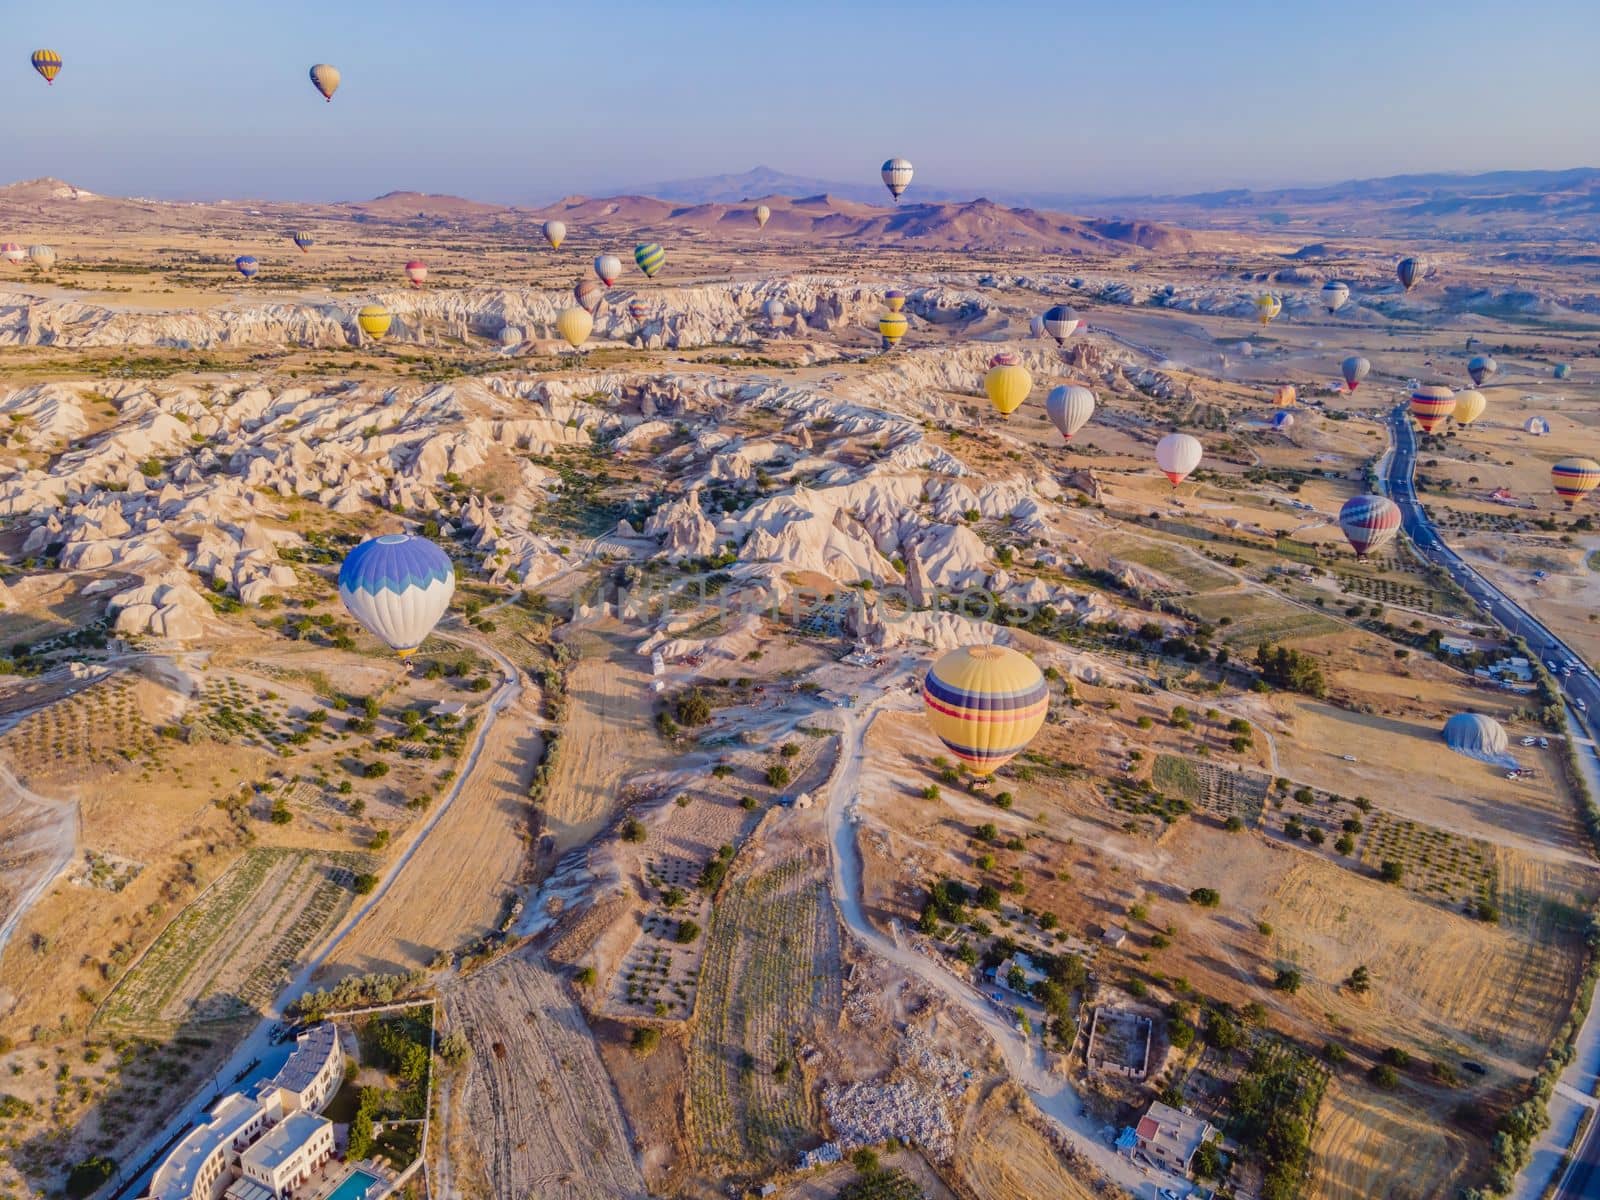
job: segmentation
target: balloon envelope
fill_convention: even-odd
[[[1330,281],[1324,284],[1322,291],[1322,300],[1329,313],[1337,312],[1348,300],[1350,296],[1350,289],[1346,283],[1335,281]]]
[[[1478,355],[1469,360],[1468,367],[1468,374],[1475,385],[1482,383],[1485,378],[1491,377],[1497,373],[1498,365],[1492,357],[1484,355]]]
[[[1600,485],[1600,464],[1586,457],[1570,457],[1559,460],[1551,467],[1551,479],[1554,490],[1569,508]]]
[[[646,313],[646,308],[642,301],[637,298],[635,298],[630,301],[628,308],[629,314],[632,320],[637,323],[641,322],[645,319]]]
[[[890,312],[897,313],[903,310],[906,300],[905,292],[892,288],[885,291],[885,304]]]
[[[304,231],[296,231],[291,234],[292,240],[301,251],[306,251],[315,244],[314,237],[310,232]]]
[[[1280,385],[1276,391],[1275,397],[1276,402],[1280,408],[1289,408],[1295,405],[1297,397],[1296,389],[1291,385]]]
[[[542,232],[549,245],[553,248],[559,248],[566,235],[567,230],[565,224],[558,220],[547,220],[542,227]]]
[[[766,204],[758,204],[753,211],[753,215],[758,227],[762,229],[769,220],[771,216],[771,210]]]
[[[1349,356],[1341,364],[1341,371],[1344,379],[1350,391],[1354,392],[1358,387],[1360,382],[1367,377],[1371,369],[1371,364],[1366,358],[1359,356]]]
[[[13,241],[0,244],[0,260],[14,264],[24,262],[27,258],[27,251],[21,246]]]
[[[1174,433],[1165,436],[1157,443],[1156,456],[1158,466],[1175,487],[1192,473],[1202,460],[1203,448],[1199,440],[1190,434]]]
[[[596,257],[593,264],[597,277],[609,288],[620,275],[622,265],[619,258],[613,255],[607,254]]]
[[[404,534],[385,534],[363,542],[351,550],[341,565],[338,578],[339,593],[346,607],[361,624],[404,657],[417,650],[447,609],[455,584],[453,566],[444,551],[427,539]]]
[[[28,259],[41,270],[49,271],[57,261],[57,255],[52,247],[42,244],[38,244],[28,247]]]
[[[58,53],[49,49],[38,49],[31,55],[31,63],[36,72],[42,76],[51,85],[59,73],[62,65],[62,59]]]
[[[636,263],[641,271],[649,278],[654,278],[662,268],[666,257],[664,250],[659,244],[653,243],[636,245],[634,255]]]
[[[1431,434],[1455,412],[1456,399],[1450,388],[1437,385],[1421,385],[1411,391],[1410,412],[1425,433]]]
[[[1569,364],[1561,363],[1554,366],[1553,371],[1553,377],[1559,380],[1563,380],[1569,377],[1571,373],[1571,368]]]
[[[1049,702],[1048,686],[1035,663],[1017,651],[993,644],[954,649],[937,659],[924,678],[923,695],[926,716],[934,733],[974,774],[985,778],[1027,747],[1044,722]]]
[[[1541,416],[1535,415],[1529,417],[1523,424],[1524,431],[1535,436],[1542,436],[1550,433],[1550,426],[1548,420]]]
[[[1453,415],[1456,422],[1462,425],[1470,424],[1484,413],[1487,407],[1487,399],[1480,391],[1469,389],[1456,394],[1456,405]]]
[[[1272,429],[1279,431],[1286,430],[1294,425],[1295,419],[1294,414],[1286,410],[1280,409],[1274,413],[1269,422]]]
[[[1078,316],[1073,309],[1065,305],[1054,305],[1043,314],[1042,323],[1043,330],[1057,342],[1058,346],[1063,346],[1078,328],[1080,323]]]
[[[392,314],[388,308],[382,305],[375,304],[362,307],[357,313],[357,323],[362,332],[375,340],[383,338],[389,330],[392,322]]]
[[[763,313],[769,322],[775,322],[785,316],[785,308],[782,302],[774,298],[767,301],[763,307]]]
[[[236,270],[246,279],[254,278],[259,272],[258,260],[252,256],[239,256],[235,261]]]
[[[1092,390],[1080,384],[1066,384],[1054,388],[1048,393],[1045,404],[1047,416],[1067,441],[1091,419],[1096,407],[1096,400]]]
[[[1022,404],[1032,390],[1033,383],[1031,372],[1013,360],[1002,361],[990,368],[983,380],[984,390],[996,410],[1003,416],[1007,416]]]
[[[897,157],[886,160],[880,171],[881,178],[896,202],[909,186],[913,176],[913,166],[907,159]]]
[[[317,90],[330,103],[333,95],[340,85],[341,76],[338,69],[328,64],[316,64],[310,68],[309,75],[311,81]]]
[[[578,304],[592,314],[597,311],[606,291],[605,285],[598,280],[585,278],[575,285],[574,292],[574,297]]]
[[[579,348],[587,339],[593,328],[593,318],[587,309],[575,306],[566,308],[558,315],[556,326],[558,333],[574,349]]]
[[[880,316],[877,328],[884,341],[891,347],[899,341],[907,331],[909,324],[907,318],[900,312],[887,312]]]
[[[1408,257],[1401,260],[1396,266],[1396,275],[1404,290],[1408,292],[1414,288],[1426,275],[1426,265],[1423,259],[1416,257]]]
[[[1401,510],[1390,500],[1379,495],[1365,494],[1352,497],[1342,505],[1339,516],[1340,527],[1358,556],[1362,556],[1376,549],[1380,549],[1394,539],[1401,526]]]
[[[428,270],[427,266],[419,260],[412,260],[405,264],[404,271],[411,284],[415,287],[421,287],[427,278]]]

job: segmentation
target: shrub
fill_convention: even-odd
[[[1398,884],[1402,881],[1404,872],[1402,864],[1393,860],[1384,860],[1380,867],[1379,878],[1386,883]]]
[[[1220,906],[1220,895],[1217,890],[1206,887],[1199,887],[1192,890],[1188,895],[1190,901],[1200,906],[1214,908]]]
[[[641,1026],[635,1028],[630,1039],[630,1047],[633,1053],[641,1057],[649,1056],[658,1046],[661,1038],[660,1030],[652,1026]]]
[[[635,818],[628,818],[621,827],[621,836],[623,840],[632,843],[642,843],[646,837],[646,830],[644,825]]]
[[[117,1164],[113,1159],[100,1155],[95,1155],[81,1161],[73,1166],[68,1176],[66,1187],[67,1194],[77,1200],[90,1196],[117,1172]]]
[[[689,919],[680,920],[674,936],[675,942],[686,945],[692,943],[700,936],[701,930],[697,923]]]
[[[1354,994],[1364,994],[1370,989],[1370,974],[1368,968],[1364,965],[1357,965],[1343,983]]]
[[[677,723],[683,726],[692,727],[705,724],[710,720],[712,710],[709,700],[705,693],[699,688],[692,688],[676,697],[673,707],[673,715]]]
[[[579,969],[575,977],[578,984],[586,988],[593,986],[597,978],[597,973],[595,967],[587,965]]]
[[[1297,992],[1302,982],[1302,975],[1298,969],[1291,967],[1278,969],[1274,982],[1274,988],[1293,994]]]
[[[791,779],[791,774],[787,765],[780,762],[771,764],[766,771],[766,781],[769,786],[775,789],[787,786]]]
[[[372,893],[376,888],[380,878],[374,873],[362,873],[355,876],[353,883],[353,891],[359,895],[367,895]]]
[[[1373,1085],[1383,1090],[1393,1090],[1399,1085],[1399,1075],[1393,1067],[1385,1063],[1376,1064],[1367,1074]]]

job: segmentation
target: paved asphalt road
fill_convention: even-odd
[[[1581,717],[1577,725],[1592,738],[1589,717],[1600,716],[1600,682],[1579,656],[1536,619],[1472,569],[1442,542],[1417,499],[1413,483],[1417,441],[1404,404],[1392,411],[1389,422],[1393,448],[1383,480],[1385,489],[1401,510],[1404,531],[1420,553],[1445,570],[1496,623],[1522,638],[1547,665],[1575,664],[1570,676],[1553,672],[1562,691]],[[1594,1134],[1599,1119],[1591,1121],[1570,1165],[1554,1194],[1553,1200],[1600,1200],[1600,1138]]]
[[[1412,479],[1416,456],[1416,438],[1404,405],[1392,411],[1389,421],[1393,447],[1384,481],[1386,490],[1402,511],[1403,529],[1420,553],[1447,571],[1485,613],[1510,632],[1521,637],[1546,664],[1576,664],[1570,676],[1561,676],[1557,670],[1557,681],[1566,697],[1584,714],[1583,726],[1588,726],[1591,716],[1600,716],[1600,682],[1576,653],[1531,615],[1476,572],[1443,543],[1417,500]]]

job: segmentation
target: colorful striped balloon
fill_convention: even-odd
[[[410,260],[405,264],[404,271],[407,278],[414,288],[421,288],[425,283],[428,273],[428,267],[420,260]]]
[[[27,252],[22,246],[14,242],[7,242],[0,245],[0,261],[15,264],[27,261]]]
[[[49,49],[40,49],[33,52],[31,59],[31,63],[34,69],[46,80],[47,84],[52,84],[59,73],[62,65],[62,59],[58,53]]]
[[[1422,385],[1412,391],[1410,403],[1410,413],[1417,421],[1424,433],[1431,434],[1452,415],[1456,407],[1456,399],[1450,388],[1438,385]]]
[[[887,345],[892,347],[903,337],[908,328],[908,320],[902,313],[891,311],[881,315],[878,324],[878,331]]]
[[[259,264],[255,256],[238,256],[235,261],[236,270],[247,280],[255,277],[259,272]]]
[[[665,260],[665,251],[659,244],[653,243],[636,245],[634,255],[636,263],[641,271],[649,278],[655,277],[661,269]]]
[[[302,230],[298,230],[291,233],[291,238],[298,248],[303,252],[308,251],[310,247],[315,244],[315,240],[313,236],[310,232]]]
[[[1338,523],[1359,558],[1386,545],[1397,535],[1401,525],[1401,512],[1397,505],[1385,497],[1369,494],[1353,496],[1342,505]]]
[[[404,659],[416,651],[446,611],[455,586],[454,566],[441,548],[425,538],[403,534],[384,534],[357,545],[343,560],[338,577],[338,590],[345,607],[362,625],[384,641]]]
[[[1048,708],[1048,687],[1038,667],[1020,652],[994,644],[955,649],[942,656],[925,675],[923,694],[926,715],[933,732],[976,776],[988,776],[1024,749],[1042,727]]]
[[[906,300],[905,293],[899,289],[890,288],[885,293],[885,303],[889,311],[893,313],[900,313],[904,307]]]
[[[1555,491],[1569,509],[1600,485],[1600,464],[1586,457],[1570,457],[1558,461],[1551,467],[1551,480]]]

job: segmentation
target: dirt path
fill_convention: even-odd
[[[656,743],[650,724],[652,701],[648,674],[633,640],[609,623],[580,632],[571,643],[582,656],[568,678],[568,717],[562,729],[556,775],[542,810],[543,834],[554,838],[554,857],[589,841],[608,824],[616,810],[618,783],[653,760]]]
[[[0,955],[25,913],[51,886],[71,863],[80,831],[80,815],[77,803],[48,800],[23,786],[8,768],[0,765]]]
[[[454,1101],[482,1157],[494,1200],[521,1200],[533,1196],[564,1200],[645,1200],[646,1187],[632,1154],[627,1126],[586,1023],[561,980],[539,960],[510,955],[450,987],[442,994],[452,1026],[466,1035],[471,1047],[469,1066]]]

